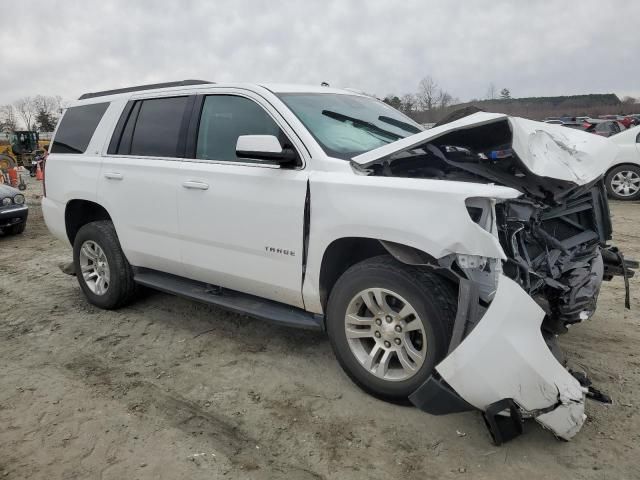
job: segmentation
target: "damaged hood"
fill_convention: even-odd
[[[363,168],[382,162],[396,153],[409,150],[438,139],[444,135],[507,121],[512,134],[512,149],[527,169],[536,176],[555,179],[579,185],[589,184],[603,175],[611,165],[618,153],[618,145],[606,138],[558,125],[549,124],[495,113],[478,112],[463,118],[407,137],[354,157],[352,162]]]

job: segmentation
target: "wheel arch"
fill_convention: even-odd
[[[411,246],[390,241],[364,237],[343,237],[334,240],[329,244],[323,253],[319,277],[319,295],[322,308],[326,313],[326,307],[332,288],[343,273],[352,266],[369,258],[381,255],[390,254],[400,263],[411,265],[430,265],[437,266],[438,262],[433,256],[423,251]],[[436,273],[455,281],[456,277],[445,274],[446,270],[438,269]]]
[[[606,172],[604,176],[605,176],[605,178],[615,169],[619,167],[627,166],[631,166],[640,169],[640,163],[635,163],[631,161],[625,161],[620,163],[616,163],[616,164],[611,166]]]
[[[86,224],[94,221],[107,220],[112,221],[111,217],[105,208],[99,204],[88,200],[80,199],[75,199],[67,202],[65,209],[65,227],[67,236],[72,246],[79,230]]]

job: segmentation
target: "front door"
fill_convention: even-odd
[[[268,106],[259,104],[259,98],[227,94],[217,94],[204,96],[196,105],[201,105],[193,158],[187,158],[182,162],[178,190],[179,225],[182,237],[182,258],[186,276],[204,282],[302,307],[301,281],[302,274],[304,210],[308,176],[301,163],[296,167],[286,168],[267,161],[240,159],[236,156],[235,148],[239,135],[275,135],[288,143],[288,139],[274,118],[275,114]]]

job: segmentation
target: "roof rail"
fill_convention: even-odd
[[[206,84],[212,84],[213,82],[202,80],[183,80],[179,81],[143,85],[124,88],[108,90],[96,92],[86,93],[80,96],[78,100],[82,100],[92,98],[110,95],[155,89],[173,87]]]

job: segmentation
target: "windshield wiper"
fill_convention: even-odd
[[[403,121],[395,119],[391,117],[385,116],[378,116],[378,120],[414,134],[422,131],[421,129],[415,126]]]
[[[328,110],[323,110],[321,114],[327,116],[330,118],[343,122],[352,122],[354,126],[362,128],[389,138],[393,140],[397,140],[404,137],[403,136],[381,128],[374,124],[357,118],[348,116],[340,113]]]

